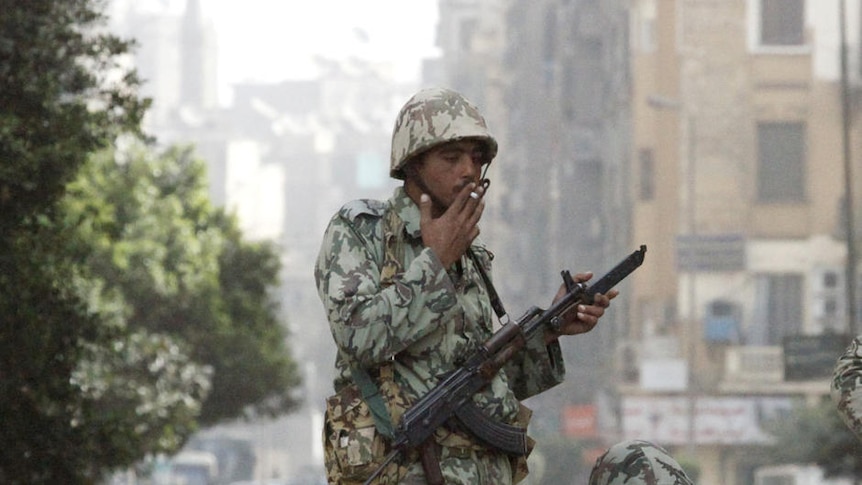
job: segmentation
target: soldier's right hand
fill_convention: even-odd
[[[480,232],[478,224],[485,206],[483,198],[484,188],[473,183],[469,183],[463,187],[454,201],[440,217],[433,217],[433,202],[427,194],[421,194],[419,206],[420,212],[420,222],[423,244],[433,250],[445,268],[449,268],[453,264],[460,259]],[[476,198],[471,197],[471,193],[478,194]]]

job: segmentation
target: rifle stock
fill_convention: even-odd
[[[513,431],[513,426],[499,423],[484,415],[472,402],[472,396],[486,386],[503,366],[521,350],[532,335],[548,326],[559,330],[563,316],[573,307],[580,304],[591,304],[595,295],[606,293],[640,266],[645,258],[646,246],[642,245],[589,287],[582,283],[575,284],[566,271],[563,276],[568,292],[545,311],[533,306],[516,322],[508,322],[467,358],[459,368],[443,377],[439,383],[405,412],[396,430],[391,446],[392,450],[381,465],[364,483],[368,485],[401,453],[421,446],[429,440],[438,427],[455,418],[462,427],[467,429],[480,441],[511,454],[527,454],[525,439],[519,439]],[[518,428],[523,436],[525,431]]]

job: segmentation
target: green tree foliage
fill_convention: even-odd
[[[64,249],[70,236],[69,228],[59,223],[55,207],[69,181],[73,179],[91,151],[107,145],[111,134],[121,131],[137,132],[146,102],[134,96],[135,76],[115,65],[116,55],[128,49],[128,44],[98,31],[103,19],[89,1],[26,1],[0,0],[0,199],[0,415],[4,416],[0,452],[0,483],[77,483],[104,464],[93,450],[92,431],[76,425],[86,402],[71,376],[88,347],[106,338],[98,316],[90,312],[73,287],[74,273]]]
[[[142,137],[139,123],[148,103],[137,96],[137,76],[120,62],[131,45],[103,31],[102,0],[0,0],[0,351],[0,413],[4,421],[0,437],[0,483],[95,483],[108,470],[133,464],[150,453],[175,451],[196,428],[199,415],[208,424],[246,412],[279,414],[295,404],[289,393],[297,381],[269,293],[274,286],[279,266],[271,246],[244,242],[234,220],[207,204],[200,163],[188,161],[184,150],[153,158],[144,151],[124,165],[117,165],[108,150],[121,133]]]
[[[14,237],[7,233],[0,233],[2,244],[0,251],[0,413],[4,417],[0,442],[0,483],[79,483],[79,477],[98,465],[79,450],[94,445],[89,439],[87,430],[73,424],[83,401],[78,389],[71,381],[71,375],[83,353],[85,342],[98,342],[99,324],[97,317],[89,314],[66,283],[70,273],[62,264],[51,260],[54,251],[62,242],[55,232],[45,228],[32,235],[27,233]]]
[[[91,253],[83,266],[90,282],[99,281],[97,300],[118,302],[124,326],[152,333],[168,335],[188,344],[191,359],[212,369],[212,386],[199,418],[203,424],[210,424],[244,415],[280,416],[297,405],[292,393],[299,382],[298,373],[286,347],[286,335],[271,291],[277,287],[281,263],[271,242],[245,242],[234,218],[211,205],[206,195],[204,164],[187,148],[172,148],[157,156],[142,147],[136,147],[119,157],[109,150],[94,158],[79,181],[71,186],[68,200],[70,217],[76,216]]]
[[[768,430],[775,438],[775,445],[766,450],[766,463],[813,463],[823,468],[826,477],[862,477],[862,446],[858,440],[842,421],[831,401],[827,399],[812,407],[797,407],[789,416],[772,424]]]
[[[0,0],[0,135],[0,232],[7,234],[23,225],[33,225],[33,215],[47,213],[62,195],[65,185],[73,179],[88,153],[106,145],[121,130],[140,134],[140,122],[148,102],[135,95],[138,81],[134,71],[122,68],[119,55],[128,51],[130,43],[104,32],[104,18],[99,9],[103,2],[96,0],[30,0],[23,2],[12,0]]]
[[[167,336],[137,331],[114,333],[114,339],[88,345],[72,374],[71,383],[79,388],[78,405],[70,426],[80,430],[86,439],[87,449],[78,451],[86,465],[86,478],[97,477],[107,470],[132,466],[146,456],[155,453],[174,453],[197,428],[196,419],[210,385],[208,369],[191,361],[181,342]]]

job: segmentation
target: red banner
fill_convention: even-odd
[[[598,436],[597,415],[596,405],[569,405],[564,408],[562,414],[562,431],[565,436],[579,438],[594,438]]]

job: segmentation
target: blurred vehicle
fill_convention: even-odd
[[[170,460],[169,473],[169,485],[217,485],[216,481],[218,476],[218,461],[214,453],[192,450],[180,452]]]
[[[327,481],[324,472],[317,468],[306,468],[301,470],[286,481],[286,485],[327,485]]]
[[[787,464],[789,465],[767,466],[758,468],[755,472],[755,485],[852,485],[852,481],[844,478],[824,479],[822,470],[818,467],[813,465],[803,465]]]
[[[245,480],[232,482],[227,485],[288,485],[288,482],[281,479],[268,479],[264,480]]]

